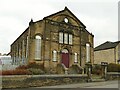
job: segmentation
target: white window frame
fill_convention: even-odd
[[[22,64],[24,64],[25,60],[25,53],[24,55],[25,51],[25,46],[24,48],[25,44],[24,39],[22,41]]]
[[[53,50],[53,61],[56,62],[57,60],[57,51],[55,50]]]
[[[78,54],[76,53],[74,53],[74,63],[78,63]]]
[[[90,62],[90,44],[87,43],[86,46],[86,63]]]
[[[72,39],[73,41],[72,37],[72,34],[69,34],[69,44],[73,45],[72,44]]]
[[[68,33],[64,33],[64,44],[68,44]]]
[[[41,60],[41,36],[37,35],[35,37],[35,60]]]
[[[62,43],[67,44],[68,44],[72,45],[73,41],[73,35],[68,33],[59,32],[59,43],[64,44]]]

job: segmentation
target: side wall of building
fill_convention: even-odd
[[[104,50],[94,51],[94,64],[101,64],[101,62],[115,63],[115,56],[116,58],[115,53],[115,49],[113,47],[112,49],[108,49]]]
[[[12,64],[21,65],[22,64],[26,64],[28,61],[27,57],[28,59],[28,44],[29,46],[28,41],[28,29],[27,29],[22,33],[24,34],[22,34],[15,40],[11,46],[11,55],[13,62],[12,60]]]
[[[115,59],[115,63],[116,63],[120,62],[120,43],[116,46],[115,51],[116,56]]]

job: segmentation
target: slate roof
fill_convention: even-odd
[[[94,48],[94,51],[96,51],[108,49],[115,48],[120,42],[120,41],[114,42],[112,42],[108,41]]]

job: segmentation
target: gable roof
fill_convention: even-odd
[[[11,45],[13,45],[25,32],[27,32],[31,23],[35,23],[43,21],[45,18],[48,18],[53,16],[57,14],[59,14],[63,12],[68,11],[74,18],[78,20],[79,23],[83,26],[85,27],[83,28],[87,28],[86,27],[74,14],[66,7],[65,6],[64,10],[62,10],[56,13],[50,15],[43,18],[43,20],[40,20],[33,22],[33,19],[31,19],[31,22],[30,20],[29,25],[27,29],[14,41]],[[85,29],[86,31],[93,36],[95,36],[91,34],[93,33],[90,33]]]
[[[57,14],[59,14],[63,12],[67,11],[76,19],[77,19],[80,24],[85,28],[87,27],[74,15],[66,6],[64,9],[65,10],[62,10],[53,14],[52,14],[48,16],[44,17],[44,19],[47,18],[51,17]]]
[[[108,49],[115,48],[120,42],[120,41],[114,42],[112,42],[108,41],[94,48],[94,51],[96,51]]]

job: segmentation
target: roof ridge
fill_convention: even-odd
[[[119,42],[120,44],[120,41],[115,42],[107,41],[106,42],[94,48],[95,51],[108,49],[113,48],[115,48],[118,44]]]

